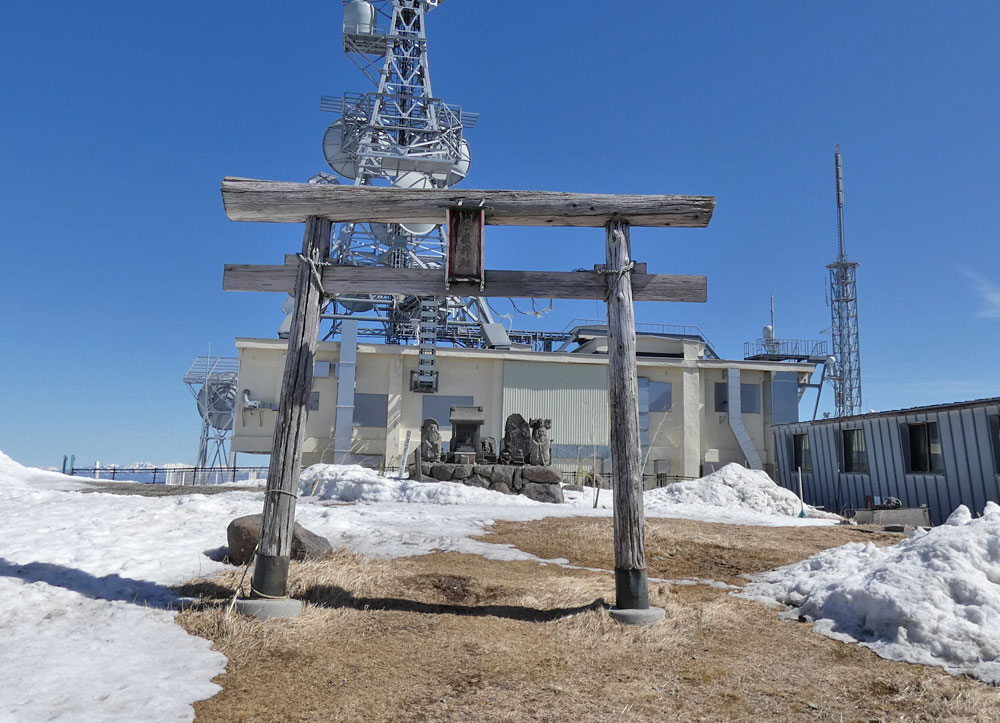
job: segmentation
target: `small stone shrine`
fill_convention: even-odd
[[[484,461],[481,457],[480,442],[480,428],[485,421],[485,414],[482,406],[451,406],[449,420],[452,427],[452,436],[450,444],[450,456],[448,461],[457,463],[468,464]]]
[[[538,501],[549,502],[563,502],[561,471],[551,466],[551,420],[532,419],[530,424],[519,414],[511,414],[506,420],[501,450],[496,452],[496,439],[480,436],[480,429],[485,420],[483,407],[456,406],[451,408],[452,437],[449,455],[443,457],[439,423],[433,418],[425,419],[421,429],[419,477],[424,481],[450,481],[510,494],[522,494]],[[419,475],[412,461],[409,466],[411,478]]]

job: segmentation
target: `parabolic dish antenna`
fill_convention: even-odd
[[[357,175],[357,163],[354,155],[344,150],[343,146],[344,134],[344,119],[340,118],[332,123],[327,129],[323,138],[323,151],[325,159],[333,170],[340,175],[350,179],[355,179]]]
[[[197,404],[200,415],[211,427],[223,431],[232,430],[236,397],[236,387],[229,383],[221,383],[209,381],[201,389],[197,396]]]
[[[459,159],[446,173],[438,172],[410,171],[401,172],[392,179],[392,184],[398,188],[413,189],[425,189],[442,186],[447,187],[454,186],[466,177],[471,165],[471,152],[467,141],[463,137],[460,148]],[[428,234],[435,228],[435,224],[425,224],[411,223],[409,224],[400,224],[403,230],[413,235],[420,236]]]
[[[409,171],[401,174],[395,177],[392,182],[395,187],[407,189],[426,189],[435,187],[432,178],[428,174],[417,171]],[[416,223],[402,224],[401,222],[400,226],[405,232],[417,236],[425,235],[434,230],[436,224],[424,224]]]

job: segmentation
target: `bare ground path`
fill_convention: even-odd
[[[808,625],[780,621],[776,610],[730,596],[726,591],[704,586],[653,585],[652,601],[668,610],[666,622],[641,630],[613,624],[603,607],[613,597],[613,578],[606,574],[527,562],[505,563],[450,552],[386,561],[363,559],[340,550],[330,560],[293,565],[293,592],[311,602],[297,620],[260,622],[227,616],[215,605],[182,613],[177,620],[190,632],[210,638],[231,659],[221,694],[195,705],[198,721],[665,721],[981,721],[1000,720],[1000,690],[971,679],[952,677],[937,669],[887,661],[858,646],[842,644],[813,633]],[[898,537],[842,528],[753,528],[674,520],[650,520],[648,551],[652,575],[673,578],[714,578],[740,583],[742,574],[797,560],[818,550],[856,539],[892,544]],[[610,568],[610,520],[571,518],[499,524],[487,539],[588,567]],[[239,581],[236,571],[187,592],[220,598]]]

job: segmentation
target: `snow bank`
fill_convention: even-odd
[[[90,486],[66,475],[24,467],[0,452],[0,491],[4,496],[4,523],[0,531],[0,668],[0,720],[23,721],[57,720],[117,721],[130,720],[191,721],[194,715],[191,703],[211,696],[220,689],[211,679],[225,671],[226,659],[205,640],[191,636],[173,622],[174,613],[160,608],[178,597],[167,586],[224,568],[205,553],[225,544],[225,526],[232,517],[261,510],[260,493],[233,493],[222,499],[194,495],[159,499],[76,492]]]
[[[87,485],[72,477],[56,472],[26,467],[15,461],[0,451],[0,485],[10,488],[20,488],[42,486],[48,489],[58,489],[67,490],[78,489]]]
[[[345,502],[386,503],[417,503],[447,505],[535,506],[543,504],[520,495],[508,495],[498,492],[451,482],[421,482],[383,477],[372,470],[356,465],[336,465],[318,464],[310,467],[301,474],[300,481],[300,495]]]
[[[0,575],[0,625],[4,654],[0,660],[0,721],[86,721],[96,723],[130,721],[191,721],[194,716],[190,702],[211,697],[221,689],[211,679],[225,670],[225,657],[211,650],[211,641],[189,635],[171,620],[170,614],[125,602],[94,599],[40,581],[31,583]]]
[[[739,597],[794,606],[786,615],[811,618],[815,631],[846,642],[859,642],[887,659],[940,666],[953,673],[968,673],[990,683],[1000,683],[1000,552],[1000,506],[988,502],[982,518],[973,519],[967,507],[960,506],[942,526],[915,535],[892,547],[879,548],[872,544],[853,543],[825,551],[792,565],[756,575]]]
[[[797,517],[801,509],[801,502],[796,494],[774,483],[766,473],[760,470],[748,470],[738,464],[732,463],[715,472],[700,479],[676,483],[646,493],[645,500],[650,510],[681,504],[718,507],[764,514]],[[835,515],[806,505],[807,517],[823,519],[840,519]]]

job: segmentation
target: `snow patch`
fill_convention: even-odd
[[[792,606],[789,616],[802,616],[813,621],[815,630],[835,639],[862,644],[887,659],[939,666],[954,674],[967,673],[991,683],[1000,683],[1000,552],[1000,506],[989,501],[981,518],[973,518],[967,508],[961,505],[944,525],[916,534],[894,546],[881,548],[871,544],[853,543],[824,551],[795,564],[753,576],[739,597]]]
[[[78,480],[62,473],[26,467],[15,461],[0,450],[0,485],[10,488],[43,487],[49,489],[69,490],[78,489],[87,486]]]
[[[650,509],[681,504],[702,505],[769,515],[797,517],[803,507],[797,494],[774,483],[766,473],[760,470],[750,470],[732,462],[719,470],[696,480],[675,483],[646,493],[645,498]],[[806,505],[805,510],[807,517],[817,519],[840,520],[839,516]]]

